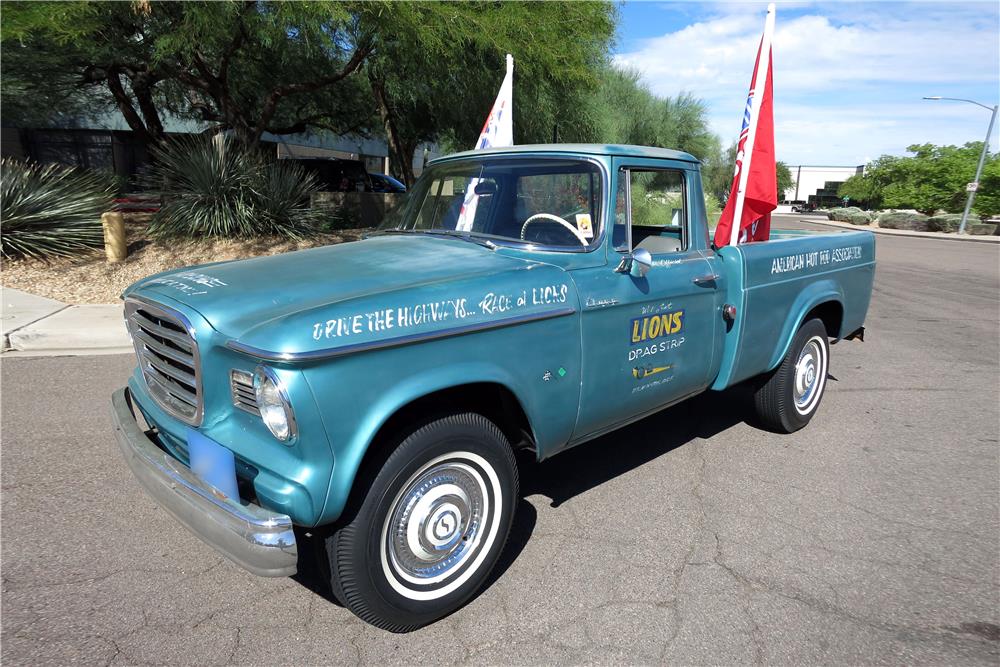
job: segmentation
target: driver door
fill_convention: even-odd
[[[704,220],[703,207],[688,196],[701,192],[698,172],[685,163],[615,158],[615,209],[608,222],[612,225],[607,265],[573,271],[582,303],[583,384],[580,410],[574,440],[591,436],[638,418],[707,388],[721,331],[722,279],[718,271],[702,225],[692,226],[692,218]],[[635,248],[646,248],[652,256],[652,267],[643,278],[621,270],[621,262]]]

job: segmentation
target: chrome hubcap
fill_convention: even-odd
[[[800,413],[805,414],[811,410],[819,396],[826,370],[824,346],[819,338],[815,337],[808,341],[801,351],[795,366],[793,395],[796,408]]]
[[[477,471],[467,465],[457,462],[449,462],[434,466],[424,471],[404,489],[388,516],[387,546],[393,567],[402,578],[413,583],[430,583],[445,577],[463,565],[474,551],[483,527],[485,483]]]

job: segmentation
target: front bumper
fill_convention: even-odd
[[[112,397],[112,414],[117,440],[126,461],[140,483],[157,502],[197,536],[243,568],[259,576],[277,577],[294,575],[297,569],[297,546],[290,516],[272,512],[254,504],[245,505],[219,496],[214,489],[199,478],[186,466],[160,449],[137,424],[131,394],[126,387],[115,392]]]

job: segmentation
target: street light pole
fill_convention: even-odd
[[[989,143],[993,128],[1000,105],[996,105],[989,107],[975,101],[961,98],[952,98],[936,96],[922,98],[928,100],[945,100],[967,102],[984,108],[991,111],[991,119],[988,128],[984,145],[979,160],[974,180],[974,189],[969,191],[966,204],[959,227],[958,234],[964,234],[968,216],[973,204],[987,153],[989,147]]]
[[[978,184],[980,179],[988,149],[990,138],[996,117],[999,105],[994,105],[992,109],[992,113],[983,149],[980,156],[974,181],[978,190]],[[964,234],[967,219],[975,198],[977,191],[974,189],[969,192],[958,234]]]

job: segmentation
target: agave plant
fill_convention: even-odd
[[[298,238],[313,227],[314,216],[309,207],[310,195],[317,189],[316,180],[297,165],[266,160],[258,153],[243,147],[230,137],[218,135],[209,140],[202,137],[182,138],[154,151],[154,163],[149,184],[162,192],[164,203],[150,221],[150,231],[157,236],[189,236],[252,237],[271,234]]]
[[[114,178],[108,174],[55,165],[42,165],[5,158],[0,161],[0,251],[5,258],[23,257],[47,258],[72,256],[103,245],[103,233],[100,216],[111,208],[115,192]]]
[[[271,233],[299,238],[303,233],[313,230],[319,221],[318,211],[310,207],[311,196],[319,187],[315,176],[293,161],[287,160],[264,162],[258,171],[253,187],[256,196],[257,214],[260,223],[268,225]]]

